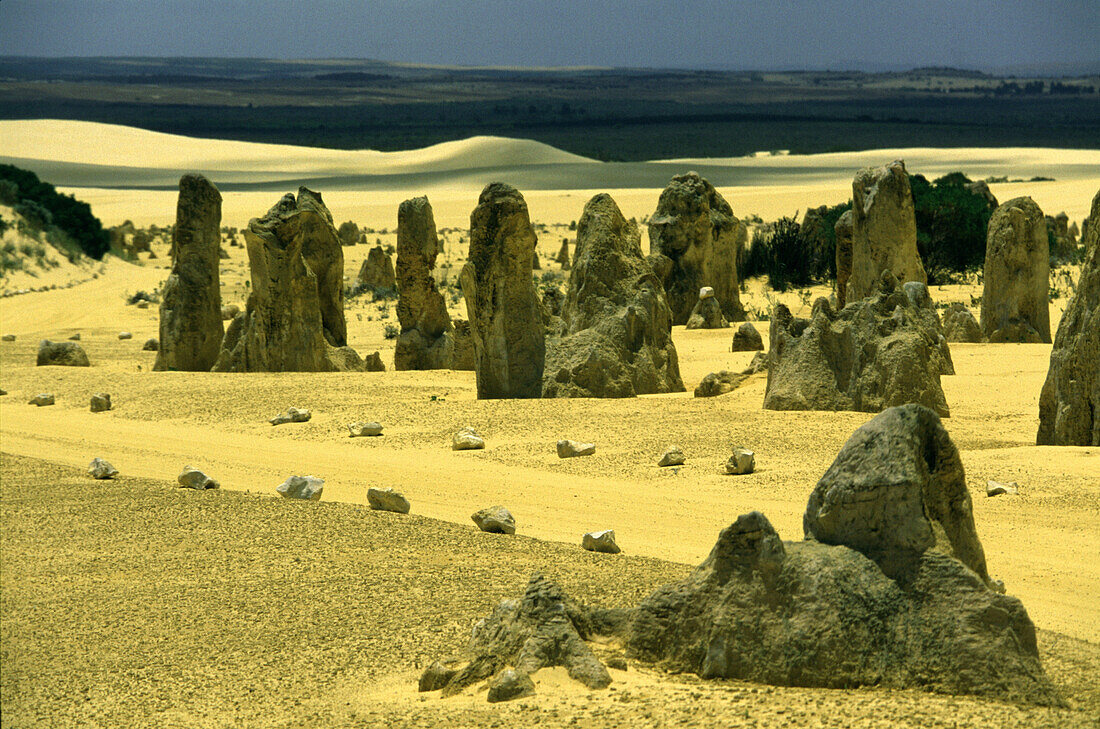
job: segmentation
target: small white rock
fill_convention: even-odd
[[[410,512],[411,506],[410,502],[400,493],[389,487],[383,488],[375,488],[373,487],[368,489],[368,503],[371,509],[376,510],[380,510],[406,514]]]
[[[115,478],[119,472],[108,462],[96,456],[92,461],[87,472],[95,479],[102,480]]]
[[[132,339],[132,333],[124,331],[118,334],[118,340],[127,340]]]
[[[727,474],[739,475],[753,473],[755,466],[754,452],[741,447],[734,447],[733,452],[726,464],[725,469]]]
[[[582,536],[582,548],[586,550],[611,554],[619,554],[621,550],[616,543],[614,530],[608,530],[587,533]]]
[[[595,453],[595,445],[592,443],[583,443],[570,440],[564,439],[558,441],[556,446],[559,458],[565,458],[585,456],[591,455]]]
[[[485,446],[485,441],[474,429],[467,427],[454,434],[452,441],[452,450],[462,450],[483,449]]]
[[[199,490],[219,488],[219,483],[202,472],[188,465],[186,465],[177,480],[181,487]]]
[[[383,427],[380,423],[374,422],[358,422],[347,424],[350,433],[350,437],[365,437],[382,436]]]
[[[276,487],[278,493],[285,498],[304,500],[319,500],[322,495],[324,480],[309,474],[308,476],[290,476],[283,483]]]

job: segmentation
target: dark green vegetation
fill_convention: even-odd
[[[971,181],[962,172],[955,172],[930,182],[921,175],[910,175],[910,183],[913,195],[917,228],[917,245],[930,284],[949,283],[960,274],[980,269],[984,265],[988,224],[995,207],[983,195],[966,188]]]
[[[91,258],[100,259],[109,249],[109,237],[98,218],[93,215],[89,205],[70,195],[58,193],[54,186],[39,179],[35,173],[8,164],[0,164],[0,202],[9,205],[37,230],[43,231],[62,248],[76,247]]]
[[[477,135],[497,135],[535,139],[574,153],[602,160],[634,161],[680,157],[724,157],[780,148],[803,153],[917,146],[1005,146],[1096,147],[1100,138],[1100,77],[1056,80],[1006,79],[951,69],[920,69],[904,73],[670,71],[635,69],[517,70],[402,66],[370,61],[271,61],[244,59],[62,59],[0,58],[0,118],[61,118],[115,123],[194,136],[341,148],[406,149]]]
[[[836,244],[835,225],[840,216],[852,206],[849,202],[827,208],[815,230],[803,229],[795,219],[784,217],[777,221],[749,247],[739,268],[743,278],[767,275],[770,286],[778,291],[785,291],[792,286],[798,287],[807,286],[815,282],[825,282],[836,278]]]

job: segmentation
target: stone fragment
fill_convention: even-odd
[[[585,456],[591,455],[595,453],[595,445],[592,443],[584,443],[566,439],[558,440],[556,447],[559,458],[565,458]]]
[[[438,661],[434,661],[421,675],[418,684],[418,690],[421,692],[426,692],[439,690],[445,687],[458,672],[454,669],[450,668]]]
[[[980,319],[983,336],[990,342],[1013,342],[1050,343],[1049,302],[1049,241],[1042,211],[1030,197],[1019,197],[1008,201],[996,209],[989,221],[984,272],[984,285]]]
[[[673,466],[679,466],[685,464],[686,458],[682,450],[676,446],[669,446],[659,459],[658,466],[662,467]]]
[[[726,474],[737,475],[751,474],[755,468],[755,455],[753,451],[738,446],[733,448],[732,453],[725,465]]]
[[[7,342],[11,342],[16,341],[16,335],[12,334],[4,334],[0,339],[1,340]]]
[[[690,330],[728,328],[729,323],[724,316],[719,302],[712,287],[707,286],[700,289],[699,298],[689,316],[685,328]]]
[[[490,533],[515,534],[516,528],[514,517],[506,508],[498,505],[475,512],[471,518],[481,531]]]
[[[123,331],[118,334],[118,340],[128,340],[133,338],[132,332]]]
[[[411,507],[410,502],[400,493],[390,487],[382,488],[377,488],[373,487],[368,489],[368,504],[372,510],[377,510],[388,511],[403,514],[409,514]]]
[[[350,432],[350,437],[373,437],[382,435],[383,427],[380,423],[374,422],[355,422],[355,423],[346,424]]]
[[[217,489],[221,486],[217,481],[211,478],[201,471],[187,465],[180,474],[177,479],[180,487],[198,490],[213,489]]]
[[[744,351],[763,351],[764,347],[762,337],[754,325],[747,321],[742,323],[735,333],[732,340],[731,351],[735,352]]]
[[[159,340],[156,338],[148,338],[144,343],[142,349],[144,351],[154,351],[154,352],[159,350]]]
[[[67,338],[71,341],[80,341],[82,337],[80,332],[77,332]]]
[[[94,479],[101,480],[112,479],[117,476],[119,472],[108,462],[101,458],[97,457],[90,462],[88,472]]]
[[[986,486],[986,493],[987,497],[991,497],[1001,495],[1017,495],[1019,490],[1019,485],[1015,482],[1000,483],[989,479]]]
[[[92,395],[90,401],[90,411],[94,413],[99,412],[108,411],[112,409],[111,395],[107,393],[97,393]]]
[[[725,370],[707,374],[693,392],[695,397],[715,397],[725,394],[734,390],[749,377],[745,374]]]
[[[311,411],[307,409],[302,409],[291,407],[286,412],[269,419],[269,423],[274,426],[289,423],[305,422],[310,420],[311,416]]]
[[[50,406],[55,404],[55,396],[51,393],[41,393],[36,395],[27,403],[33,405],[40,407],[45,406]]]
[[[492,703],[507,701],[533,695],[535,691],[534,683],[527,673],[519,672],[512,668],[506,668],[490,680],[487,695],[487,702]]]
[[[473,429],[468,427],[456,432],[452,438],[452,450],[466,450],[483,449],[485,446],[485,440]]]
[[[62,342],[52,342],[48,340],[41,340],[37,353],[36,366],[43,366],[55,365],[60,366],[77,366],[86,367],[90,365],[87,355],[79,344],[70,341]]]
[[[613,529],[585,533],[582,538],[582,548],[587,551],[591,551],[612,554],[619,554],[621,551],[615,540],[615,534]]]
[[[282,483],[276,487],[277,493],[284,498],[302,500],[320,500],[323,490],[324,480],[311,475],[303,476],[294,475],[289,477]]]

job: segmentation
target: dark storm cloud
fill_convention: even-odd
[[[940,65],[983,68],[1100,62],[1100,0],[864,0],[728,2],[700,0],[317,0],[0,0],[0,54],[50,55],[244,56],[274,58],[356,57],[425,64],[775,68],[877,68]]]

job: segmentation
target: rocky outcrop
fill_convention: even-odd
[[[1042,210],[1028,197],[1019,197],[1008,201],[996,209],[989,221],[984,271],[984,286],[980,319],[983,335],[991,342],[1051,342],[1049,318],[1049,240]]]
[[[728,321],[742,321],[745,317],[739,296],[739,281],[737,267],[737,253],[747,239],[747,227],[734,215],[731,207],[709,182],[693,172],[672,179],[659,198],[657,209],[648,221],[651,263],[666,293],[674,324],[686,324],[696,303],[699,290],[706,285],[712,287],[724,315]]]
[[[453,340],[453,361],[452,366],[453,370],[472,371],[476,370],[476,360],[472,332],[468,321],[461,319],[452,319],[453,330],[452,334]]]
[[[834,227],[836,242],[836,292],[838,307],[842,309],[846,305],[848,284],[852,270],[853,216],[850,208],[839,217]]]
[[[318,193],[300,187],[298,195],[288,194],[262,218],[252,220],[244,232],[251,267],[251,292],[244,312],[235,317],[227,329],[214,370],[229,372],[333,371],[364,368],[363,362],[346,344],[346,325],[343,309],[343,253],[329,212]]]
[[[754,325],[746,321],[740,325],[733,337],[731,345],[731,351],[737,352],[742,351],[762,351],[764,347],[762,338],[759,332]]]
[[[946,341],[954,343],[980,343],[982,339],[981,328],[971,312],[966,306],[955,301],[948,308],[943,317],[943,328]]]
[[[1100,248],[1094,240],[1100,236],[1100,191],[1093,200],[1087,231],[1092,240],[1086,241],[1086,254],[1074,296],[1067,306],[1057,330],[1051,355],[1048,375],[1041,392],[1039,404],[1039,427],[1036,440],[1038,445],[1059,445],[1100,446]]]
[[[83,348],[74,341],[54,342],[47,340],[41,340],[37,351],[36,366],[76,366],[87,367],[91,365]]]
[[[784,542],[761,512],[744,514],[722,532],[707,560],[687,580],[657,590],[639,605],[626,632],[628,655],[676,672],[693,672],[705,678],[731,678],[780,685],[839,688],[869,685],[928,690],[1050,705],[1063,703],[1044,673],[1037,652],[1035,630],[1020,601],[990,589],[957,451],[934,413],[914,404],[886,411],[856,431],[814,491],[805,514],[806,540]]]
[[[917,249],[915,210],[909,179],[902,161],[896,161],[886,166],[860,170],[853,182],[852,235],[852,261],[845,302],[853,302],[874,294],[883,271],[889,271],[901,282],[916,281],[927,284],[927,277]]]
[[[217,360],[224,334],[220,288],[221,196],[214,184],[201,175],[189,174],[180,178],[176,223],[173,231],[171,251],[172,270],[164,286],[160,305],[159,348],[153,370],[209,371]]]
[[[453,329],[443,296],[437,289],[432,273],[440,248],[432,209],[427,197],[419,197],[401,202],[398,215],[397,250],[397,271],[399,290],[397,313],[401,328],[395,347],[395,370],[407,370],[451,369],[454,357]]]
[[[381,246],[375,246],[368,250],[367,258],[362,263],[356,279],[358,285],[367,288],[376,293],[389,293],[396,290],[396,276],[393,263],[390,257]]]
[[[778,305],[772,315],[768,359],[768,376],[764,408],[776,410],[850,410],[874,412],[905,403],[921,403],[945,417],[950,413],[940,383],[940,374],[953,374],[949,350],[924,284],[909,281],[901,288],[887,270],[882,275],[878,295],[855,301],[837,313],[826,298],[816,300],[809,320],[794,318],[785,306]]]
[[[478,205],[471,214],[469,255],[460,277],[473,338],[478,399],[541,397],[545,354],[544,332],[540,303],[533,284],[531,262],[537,240],[524,199],[518,191],[504,183],[490,183],[481,193]]]
[[[611,197],[601,193],[587,202],[577,227],[577,245],[565,300],[562,306],[558,336],[548,337],[542,389],[543,397],[630,397],[641,394],[683,391],[675,346],[671,337],[671,316],[662,285],[641,254],[639,232],[635,223],[626,220]]]
[[[692,311],[685,326],[687,330],[700,329],[708,329],[729,328],[729,323],[725,318],[715,296],[713,288],[708,286],[701,289],[699,293],[699,299]]]

